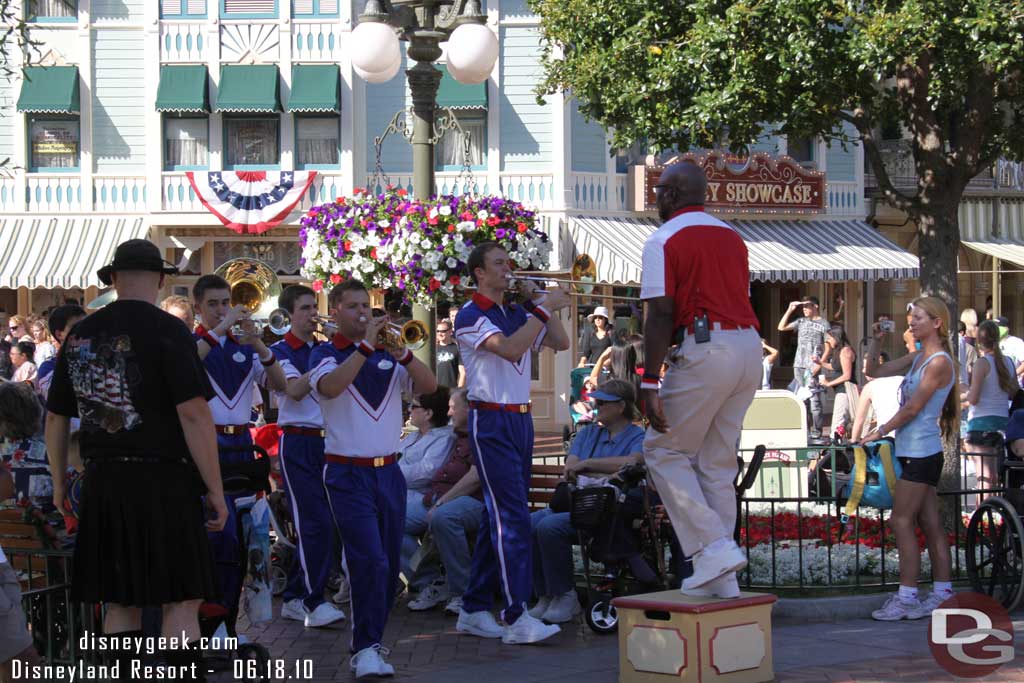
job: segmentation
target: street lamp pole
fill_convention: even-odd
[[[485,25],[486,17],[481,11],[479,0],[368,0],[352,36],[352,62],[357,73],[369,82],[380,83],[395,77],[401,62],[395,31],[409,43],[406,55],[417,63],[406,71],[412,98],[413,196],[424,201],[435,194],[435,163],[434,146],[440,136],[434,125],[438,91],[442,75],[433,65],[442,55],[441,42],[448,42],[448,71],[458,82],[476,84],[486,81],[497,58],[497,40]],[[431,311],[421,306],[414,306],[414,318],[427,324],[431,332],[428,343],[416,354],[432,368],[435,361],[435,343]]]

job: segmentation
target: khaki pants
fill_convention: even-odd
[[[736,519],[735,479],[737,472],[737,447],[743,420],[761,380],[760,338],[755,330],[712,330],[710,343],[698,344],[688,335],[664,378],[660,393],[670,430],[663,434],[649,428],[644,443],[644,457],[685,555],[691,556],[715,540],[732,536]]]

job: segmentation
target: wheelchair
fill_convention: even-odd
[[[972,589],[998,601],[1009,611],[1014,610],[1024,598],[1024,500],[1024,461],[1017,458],[1007,446],[1002,432],[986,432],[971,443],[995,448],[1000,460],[998,470],[1004,489],[1003,495],[992,495],[982,501],[969,520],[966,538],[967,570]]]

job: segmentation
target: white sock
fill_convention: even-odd
[[[953,593],[952,586],[952,582],[941,582],[935,581],[933,584],[933,592],[940,595],[947,596],[951,596]]]
[[[900,585],[898,591],[899,599],[904,602],[912,602],[917,600],[918,596],[918,589],[915,587],[909,587]]]

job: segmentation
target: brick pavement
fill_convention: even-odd
[[[408,612],[403,602],[393,610],[385,636],[385,645],[392,650],[389,660],[397,668],[395,680],[422,683],[573,683],[616,683],[618,679],[617,638],[593,634],[581,621],[563,627],[563,632],[545,643],[532,646],[506,646],[497,641],[461,635],[455,631],[455,618],[445,616],[438,610],[425,613]],[[853,620],[839,623],[777,624],[774,629],[774,654],[777,683],[829,682],[846,683],[949,681],[954,679],[937,665],[927,649],[927,622],[880,623],[869,620]],[[348,667],[349,627],[307,630],[298,622],[276,619],[268,624],[250,628],[241,622],[240,631],[269,648],[272,656],[292,661],[306,659],[313,661],[313,681],[354,681]],[[1024,615],[1018,614],[1015,623],[1018,659],[981,681],[1024,681]],[[220,675],[214,681],[234,680],[228,675]]]

